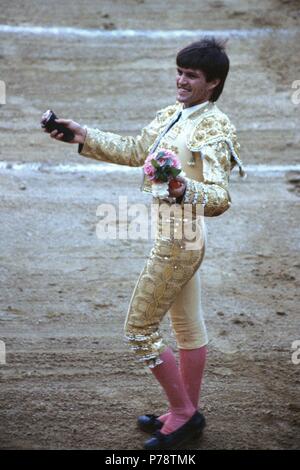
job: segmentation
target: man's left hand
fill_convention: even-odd
[[[182,197],[186,189],[186,180],[182,177],[178,176],[175,180],[171,180],[169,184],[169,196],[177,198]]]

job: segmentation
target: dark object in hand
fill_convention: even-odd
[[[41,123],[42,128],[44,128],[50,133],[55,130],[57,130],[59,134],[60,133],[64,133],[62,140],[68,142],[72,141],[74,138],[74,133],[64,125],[60,123],[55,122],[55,119],[58,119],[54,112],[51,110],[47,110],[43,115]]]

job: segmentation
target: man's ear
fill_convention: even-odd
[[[221,80],[222,79],[217,78],[209,82],[209,86],[208,87],[211,92],[214,89],[220,84]]]

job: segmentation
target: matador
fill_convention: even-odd
[[[237,140],[236,130],[227,115],[218,108],[216,102],[221,94],[229,68],[229,60],[223,44],[212,38],[206,38],[183,48],[177,55],[177,98],[175,103],[158,111],[150,124],[143,128],[137,137],[126,137],[92,128],[83,127],[71,120],[57,120],[75,133],[74,143],[79,143],[78,154],[96,160],[135,167],[142,166],[148,155],[158,149],[168,149],[177,155],[180,160],[184,176],[180,178],[180,187],[177,191],[169,189],[169,197],[161,199],[156,197],[154,201],[158,206],[169,205],[178,209],[167,219],[159,218],[154,244],[141,272],[131,297],[125,323],[125,336],[138,360],[147,365],[164,390],[169,402],[169,410],[163,415],[146,414],[138,417],[138,425],[141,430],[154,435],[144,443],[144,448],[149,450],[173,448],[201,434],[205,424],[205,418],[198,408],[208,340],[201,304],[200,268],[205,254],[206,242],[205,218],[219,216],[229,209],[232,201],[229,191],[229,183],[231,172],[236,165],[242,178],[246,176],[244,167],[239,155],[240,146]],[[160,331],[160,323],[167,313],[170,317],[179,352],[179,368],[173,350],[168,347]],[[201,241],[199,245],[192,245],[184,232],[176,236],[179,224],[189,224],[197,226]],[[151,194],[151,182],[144,178],[141,188],[143,192]],[[64,136],[54,131],[50,135],[59,140]],[[167,236],[162,229],[167,222],[170,229]],[[194,210],[201,207],[200,215]]]

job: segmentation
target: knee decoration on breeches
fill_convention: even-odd
[[[143,362],[151,368],[155,367],[163,362],[158,356],[164,351],[165,347],[162,337],[158,330],[154,332],[147,335],[128,333],[124,337],[129,341],[131,350],[134,352],[139,362]]]
[[[172,305],[185,284],[190,280],[201,264],[204,254],[204,242],[201,249],[195,250],[188,250],[183,240],[179,240],[171,238],[158,237],[136,284],[130,303],[125,324],[125,338],[129,341],[130,345],[138,360],[143,362],[150,367],[154,367],[163,361],[158,356],[167,348],[159,331],[159,324]]]

